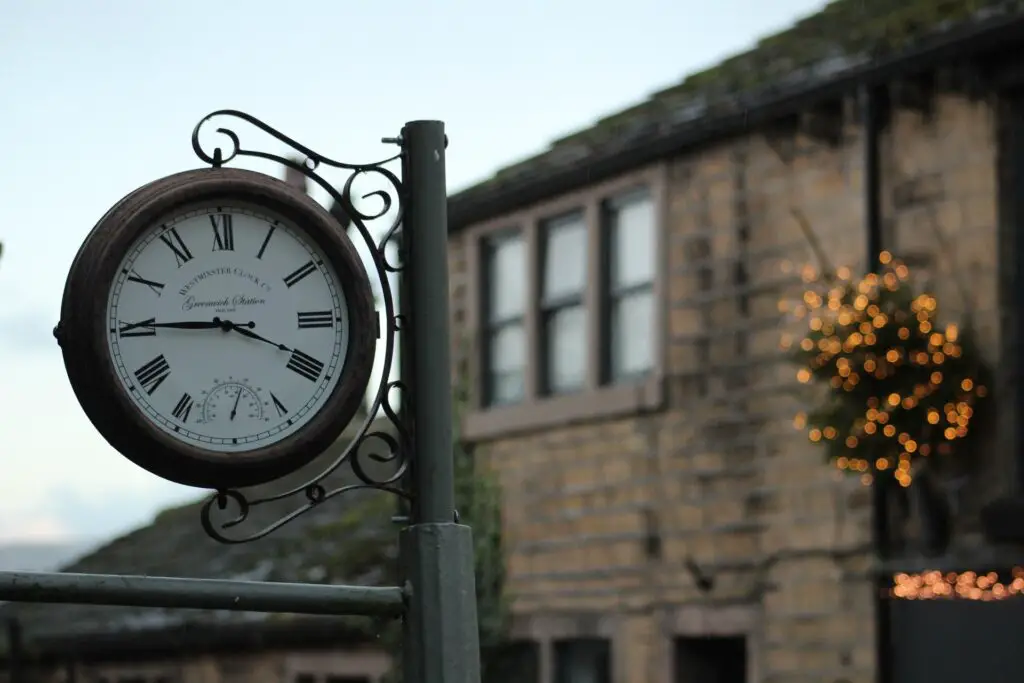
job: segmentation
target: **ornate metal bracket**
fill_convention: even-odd
[[[405,194],[402,181],[386,166],[402,157],[401,153],[373,163],[353,164],[333,160],[312,150],[250,115],[236,110],[218,110],[207,115],[197,124],[192,133],[192,149],[203,162],[218,168],[238,157],[250,157],[272,161],[299,172],[325,190],[350,219],[357,235],[369,252],[368,276],[379,284],[383,314],[380,334],[384,342],[382,372],[366,417],[343,452],[308,481],[275,494],[250,499],[240,490],[218,490],[203,507],[201,513],[202,526],[208,535],[222,543],[244,543],[263,537],[334,497],[353,490],[372,489],[386,491],[406,499],[412,496],[398,484],[409,466],[410,441],[408,428],[401,419],[403,398],[409,394],[401,382],[389,380],[394,363],[398,339],[403,327],[403,317],[397,308],[388,275],[403,272],[404,262],[393,263],[388,260],[387,248],[400,232],[404,210]],[[251,125],[279,141],[304,158],[302,164],[278,155],[243,147],[239,135],[231,128],[217,127],[215,132],[226,137],[232,144],[227,154],[218,146],[209,154],[200,143],[200,135],[211,120],[219,117],[236,119]],[[254,507],[292,497],[301,499],[293,511],[261,529],[236,537],[227,536],[225,530],[241,527]],[[381,202],[379,211],[367,213],[356,207],[353,196],[353,183],[358,177],[375,175],[383,180],[386,187],[360,196],[361,200],[375,200]],[[321,482],[346,462],[351,467],[357,482],[329,489]],[[316,171],[323,166],[350,172],[340,192]],[[396,215],[381,238],[375,241],[368,228],[368,223],[385,217],[393,208]],[[391,423],[397,436],[373,427],[381,415]],[[390,472],[384,476],[374,476],[367,466],[367,458]],[[401,144],[401,138],[383,138],[385,144]],[[228,509],[237,506],[237,513]]]

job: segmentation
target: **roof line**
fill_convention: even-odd
[[[451,195],[448,202],[449,228],[451,232],[553,196],[560,195],[692,148],[801,110],[821,101],[843,96],[859,85],[874,85],[927,69],[961,53],[974,54],[993,51],[1024,36],[1024,15],[1008,17],[1004,15],[970,23],[925,39],[914,47],[890,57],[874,60],[819,81],[778,92],[750,102],[742,102],[740,94],[729,112],[718,113],[713,111],[703,117],[674,127],[663,133],[653,134],[612,151],[588,155],[568,166],[546,173],[540,172],[494,185],[482,183]]]

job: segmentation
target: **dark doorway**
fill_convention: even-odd
[[[747,640],[745,636],[728,636],[726,637],[682,637],[676,639],[675,646],[674,683],[747,683]]]

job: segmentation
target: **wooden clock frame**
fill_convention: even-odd
[[[253,486],[280,478],[308,464],[334,443],[360,409],[371,374],[379,329],[370,282],[358,253],[336,219],[309,196],[282,181],[260,173],[234,168],[211,168],[178,173],[144,185],[121,199],[102,217],[84,241],[71,266],[63,294],[60,320],[54,332],[62,351],[66,372],[83,411],[107,442],[129,460],[160,477],[184,485],[220,490]],[[350,328],[349,342],[339,380],[317,414],[295,433],[277,443],[241,453],[225,453],[203,449],[177,440],[151,423],[131,401],[117,374],[108,350],[107,304],[110,290],[125,255],[141,235],[167,216],[184,207],[243,201],[289,220],[320,248],[338,276],[345,300]]]

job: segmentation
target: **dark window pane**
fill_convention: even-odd
[[[653,293],[648,289],[614,299],[611,306],[611,372],[613,379],[640,375],[651,369],[653,360],[654,302]]]
[[[748,679],[746,638],[741,636],[734,637],[720,637],[678,638],[675,642],[675,681],[705,681],[716,683],[745,683]]]
[[[637,194],[610,203],[607,215],[610,238],[609,249],[611,273],[610,272],[612,289],[620,289],[650,282],[653,278],[655,267],[655,216],[653,203],[646,194]]]
[[[610,683],[611,677],[609,641],[594,639],[581,640],[567,641],[556,643],[555,652],[556,683]]]
[[[526,275],[524,242],[520,236],[502,238],[489,243],[486,273],[488,278],[487,287],[488,296],[487,307],[488,319],[492,321],[504,320],[521,315],[524,311]]]
[[[543,285],[543,298],[546,303],[581,294],[586,284],[587,242],[586,224],[582,213],[576,213],[571,215],[552,220],[544,225],[545,234]]]
[[[513,323],[495,329],[491,334],[488,352],[489,365],[488,374],[489,398],[491,403],[501,404],[518,402],[524,397],[524,384],[526,349],[525,331],[521,323]]]
[[[482,673],[481,680],[487,683],[540,683],[540,649],[537,643],[526,641],[513,641],[482,649],[481,654]]]
[[[564,393],[579,390],[584,385],[587,356],[586,333],[586,318],[584,306],[572,306],[559,309],[548,314],[545,327],[547,368],[546,387],[550,393]]]

